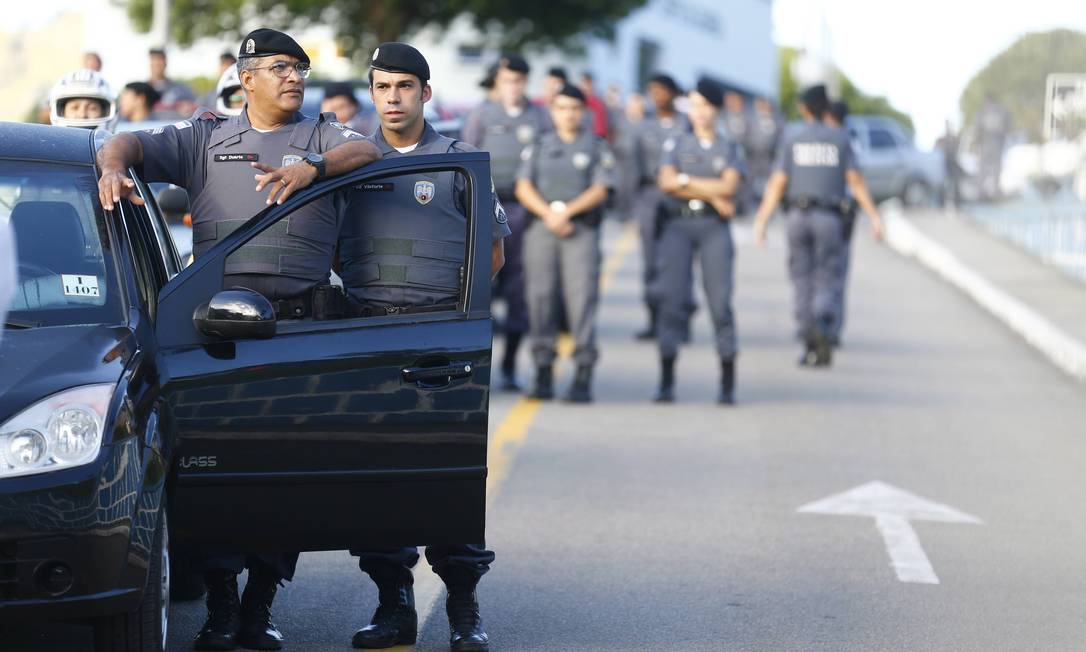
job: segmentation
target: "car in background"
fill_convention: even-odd
[[[883,116],[867,115],[850,115],[845,120],[859,164],[873,198],[878,201],[899,197],[907,206],[922,206],[931,204],[944,186],[944,165],[942,155],[936,152],[923,152],[915,146],[912,134],[896,121]]]
[[[108,212],[99,204],[95,152],[101,133],[72,128],[0,122],[0,222],[10,223],[16,240],[19,276],[0,347],[0,627],[42,619],[93,624],[96,652],[163,652],[167,638],[173,558],[240,550],[292,551],[398,547],[483,540],[491,338],[490,299],[490,173],[486,153],[456,153],[384,159],[350,173],[322,180],[245,221],[187,268],[183,266],[155,197],[134,168],[128,171],[144,204],[123,200]],[[332,320],[278,319],[270,301],[252,290],[223,287],[226,258],[300,208],[332,193],[437,171],[463,175],[468,215],[458,302],[424,313],[400,312]],[[343,518],[344,506],[367,505],[367,519]]]

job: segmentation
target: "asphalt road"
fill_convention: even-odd
[[[1080,516],[1086,493],[1086,392],[972,303],[915,264],[859,236],[844,345],[830,371],[797,369],[780,231],[766,252],[750,245],[749,225],[740,225],[736,312],[740,327],[739,406],[726,409],[713,404],[718,373],[705,310],[698,312],[694,340],[679,359],[678,403],[663,407],[648,402],[656,381],[656,349],[630,338],[644,320],[638,298],[636,251],[621,256],[605,296],[599,325],[602,350],[594,406],[534,405],[505,394],[492,396],[492,482],[487,536],[498,558],[478,590],[494,650],[1073,650],[1086,648],[1086,526]],[[280,592],[275,615],[293,651],[349,650],[352,632],[368,620],[377,594],[346,553],[303,554],[296,581]],[[980,522],[915,521],[910,532],[879,530],[873,517],[798,512],[801,506],[876,481],[959,510]],[[447,650],[447,629],[438,586],[429,570],[418,570],[418,585],[425,621],[416,650]],[[3,631],[1,650],[89,650],[83,629]],[[199,602],[173,606],[170,649],[185,650],[204,615]],[[903,582],[897,575],[909,576],[925,558],[930,565],[928,583]],[[621,231],[610,228],[607,250],[620,249]],[[880,511],[909,508],[892,499]],[[841,509],[863,510],[863,496]],[[567,364],[559,377],[562,390],[571,372]]]

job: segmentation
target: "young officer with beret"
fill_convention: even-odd
[[[341,274],[356,314],[366,315],[455,309],[466,247],[467,211],[464,181],[454,172],[396,177],[385,184],[372,184],[357,190],[349,197],[340,247]],[[406,43],[382,43],[373,55],[370,73],[370,92],[381,123],[370,139],[385,157],[476,151],[473,146],[439,135],[423,117],[423,106],[432,96],[429,66],[420,52]],[[413,568],[419,558],[417,547],[383,550],[351,550],[359,559],[359,566],[377,585],[380,603],[369,624],[355,633],[351,645],[362,649],[384,648],[415,643],[418,625],[413,592]],[[426,559],[448,588],[446,607],[450,628],[450,645],[453,652],[480,652],[488,649],[488,637],[482,626],[475,588],[494,560],[494,554],[482,543],[426,546]],[[496,199],[491,209],[492,274],[496,274],[504,262],[503,241],[510,233],[502,206]]]

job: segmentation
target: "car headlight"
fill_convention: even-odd
[[[92,462],[100,452],[107,411],[114,389],[114,384],[100,384],[78,387],[60,392],[34,404],[0,425],[0,478],[28,475],[78,466]]]

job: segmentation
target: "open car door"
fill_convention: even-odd
[[[176,439],[171,489],[171,538],[175,544],[206,551],[334,550],[355,547],[385,547],[483,541],[487,430],[491,352],[490,287],[492,198],[487,154],[450,154],[384,159],[349,174],[328,179],[255,216],[167,284],[160,294],[156,327],[163,390]],[[450,171],[462,175],[466,184],[467,239],[459,304],[448,311],[323,321],[291,320],[278,322],[275,336],[266,339],[209,337],[197,329],[193,311],[223,289],[224,260],[230,253],[304,204],[332,192],[349,192],[353,186]]]

